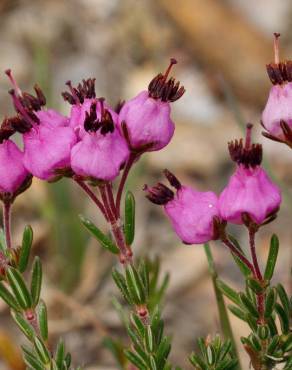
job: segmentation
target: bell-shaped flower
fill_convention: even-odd
[[[177,63],[175,59],[171,59],[170,65],[164,74],[158,74],[150,83],[147,91],[143,91],[136,96],[125,103],[122,107],[119,113],[119,127],[121,132],[127,141],[130,149],[135,152],[142,153],[146,151],[154,151],[159,150],[166,146],[170,141],[173,135],[175,127],[170,115],[170,102],[173,102],[180,98],[185,92],[184,87],[180,87],[179,82],[175,82],[174,78],[167,78],[173,64]]]
[[[238,164],[234,174],[231,176],[227,185],[219,197],[219,203],[220,217],[224,220],[232,223],[239,224],[245,223],[244,218],[247,215],[255,224],[260,225],[268,219],[276,214],[279,208],[281,201],[281,192],[277,185],[274,184],[260,165],[262,158],[262,146],[259,144],[251,144],[251,131],[252,125],[248,125],[246,141],[245,146],[242,140],[229,143],[229,149],[231,158]]]
[[[23,161],[23,153],[14,142],[9,139],[3,141],[0,145],[0,193],[8,193],[12,194],[17,192],[21,187],[26,179],[30,174],[24,166]]]
[[[170,220],[174,230],[180,239],[186,244],[200,244],[205,243],[218,237],[214,221],[219,218],[218,202],[218,198],[216,194],[210,191],[206,192],[201,192],[187,186],[182,186],[174,176],[168,171],[164,171],[170,182],[176,189],[176,193],[164,185],[160,183],[151,188],[145,187],[147,193],[146,197],[155,204],[163,205],[166,214]]]
[[[83,125],[85,133],[82,138],[73,148],[71,154],[71,166],[74,173],[82,177],[102,181],[111,181],[118,176],[121,169],[128,159],[129,155],[129,150],[127,144],[116,127],[116,124],[112,115],[103,105],[103,100],[92,102],[90,109],[90,113],[86,112],[86,117]],[[101,115],[97,115],[97,105],[100,105]]]
[[[267,71],[271,81],[275,85],[271,88],[267,102],[262,114],[261,122],[266,131],[262,132],[264,136],[273,140],[285,143],[292,148],[292,61],[279,62],[279,50],[278,39],[281,34],[275,34],[274,46],[275,56],[275,62],[267,65]]]

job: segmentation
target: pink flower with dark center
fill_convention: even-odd
[[[271,88],[266,105],[262,114],[262,125],[266,130],[263,135],[273,140],[285,143],[291,147],[292,145],[292,61],[279,62],[279,50],[278,39],[281,34],[275,34],[274,44],[275,62],[267,65],[267,71],[271,81],[275,85]]]
[[[71,81],[69,81],[66,83],[69,88],[70,92],[63,92],[62,94],[65,100],[69,102],[72,106],[70,114],[69,126],[73,128],[80,138],[81,138],[87,133],[84,127],[84,123],[86,119],[86,114],[89,113],[93,103],[96,102],[95,83],[95,79],[89,78],[90,79],[84,80],[75,87],[72,86]],[[111,115],[115,124],[117,121],[117,114],[110,106],[103,102],[103,106]],[[100,104],[96,104],[96,119],[101,120],[102,111]]]
[[[164,74],[157,75],[150,83],[147,91],[143,91],[135,97],[127,102],[123,105],[119,114],[119,129],[126,139],[131,150],[137,152],[154,151],[159,150],[166,146],[170,141],[173,135],[175,127],[173,122],[170,117],[170,102],[173,102],[180,98],[185,92],[184,87],[180,87],[179,82],[175,82],[174,78],[168,78],[172,65],[177,63],[175,59],[171,59],[170,65]]]
[[[147,193],[146,197],[153,203],[163,205],[165,212],[172,224],[173,229],[182,241],[187,244],[200,244],[205,243],[218,237],[215,227],[214,219],[218,219],[219,214],[218,205],[218,198],[216,194],[212,192],[201,192],[187,186],[182,186],[179,182],[167,169],[165,173],[170,182],[170,184],[176,188],[176,193],[164,185],[160,183],[151,188],[145,187]]]
[[[260,225],[270,217],[274,216],[279,208],[281,201],[281,194],[280,190],[269,178],[265,171],[260,165],[262,158],[262,148],[260,144],[251,144],[251,133],[252,125],[248,125],[245,146],[242,140],[229,143],[229,149],[232,160],[238,164],[235,172],[231,177],[227,185],[219,197],[219,209],[221,218],[229,222],[237,224],[244,224],[244,215],[248,215],[256,224]]]
[[[12,194],[16,192],[21,186],[29,175],[23,163],[23,153],[12,140],[4,140],[0,145],[0,192],[10,193]]]
[[[18,114],[18,118],[14,120],[11,124],[14,130],[23,134],[24,148],[24,164],[27,170],[36,177],[45,180],[52,180],[68,170],[70,166],[71,149],[75,144],[77,140],[74,130],[70,127],[68,118],[51,109],[45,110],[42,109],[46,102],[45,98],[39,87],[35,87],[36,96],[21,91],[17,85],[12,75],[10,69],[6,73],[10,79],[14,87],[10,92],[16,110]]]
[[[107,181],[111,181],[118,176],[121,169],[129,157],[129,150],[127,144],[124,139],[120,134],[116,127],[115,117],[105,108],[103,99],[92,101],[89,111],[85,113],[86,117],[83,124],[84,130],[84,134],[82,138],[73,148],[71,154],[71,165],[73,170],[76,174],[85,178],[89,178],[97,180]],[[97,109],[97,105],[101,106]]]

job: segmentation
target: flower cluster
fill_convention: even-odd
[[[147,91],[143,91],[133,98],[122,105],[117,112],[106,103],[104,98],[97,98],[95,91],[95,79],[84,80],[74,88],[69,80],[67,84],[69,91],[62,93],[64,99],[72,105],[69,118],[52,109],[46,108],[46,98],[39,87],[35,85],[35,95],[21,91],[10,70],[5,71],[14,87],[9,91],[16,111],[16,116],[4,119],[0,129],[0,193],[9,194],[13,197],[22,187],[24,182],[33,176],[46,181],[54,181],[63,176],[70,176],[93,183],[101,183],[113,181],[125,166],[130,157],[137,159],[143,152],[159,150],[166,146],[172,138],[174,131],[174,124],[170,117],[171,110],[170,103],[180,98],[184,93],[184,88],[169,75],[171,68],[177,61],[172,58],[169,66],[164,74],[158,74],[150,83]],[[21,133],[23,140],[23,152],[10,138],[16,132]]]
[[[261,166],[262,156],[262,145],[251,143],[251,135],[252,125],[248,123],[245,144],[242,139],[230,142],[228,146],[231,158],[236,164],[236,168],[228,183],[219,196],[212,192],[202,192],[187,186],[183,186],[168,170],[164,172],[171,186],[175,189],[176,193],[162,183],[152,187],[145,186],[147,197],[152,203],[163,205],[166,213],[170,220],[175,231],[181,240],[187,244],[199,244],[220,238],[224,240],[225,234],[224,230],[227,222],[235,224],[244,224],[249,227],[251,223],[257,228],[275,218],[281,202],[281,191],[270,179],[265,171]]]

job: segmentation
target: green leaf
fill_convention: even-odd
[[[234,303],[237,305],[239,305],[241,304],[240,300],[239,295],[235,290],[230,287],[220,279],[216,279],[216,284],[217,286],[223,294],[227,297]]]
[[[258,293],[263,293],[266,288],[266,287],[261,284],[257,279],[250,277],[246,279],[246,281],[248,285],[255,293],[260,294]]]
[[[50,363],[50,354],[48,350],[43,342],[40,338],[36,337],[35,336],[34,343],[35,349],[42,363],[46,365]]]
[[[61,339],[60,339],[57,346],[55,356],[54,355],[56,363],[59,369],[63,369],[63,363],[65,359],[65,348],[64,341]]]
[[[145,303],[145,292],[141,279],[134,266],[130,265],[126,267],[126,279],[127,287],[132,299],[135,304],[141,304]]]
[[[11,311],[11,315],[14,320],[20,329],[24,334],[30,341],[33,341],[35,334],[34,330],[27,320],[20,314],[14,311]]]
[[[81,215],[79,215],[80,219],[82,223],[85,227],[99,242],[102,247],[108,251],[109,251],[114,254],[119,254],[120,252],[118,247],[113,242],[110,238],[109,238],[98,228],[88,219]]]
[[[150,288],[149,277],[149,269],[145,261],[141,261],[139,267],[139,274],[143,283],[144,289],[147,296],[149,295]]]
[[[270,248],[269,253],[265,270],[264,275],[264,279],[267,280],[271,280],[271,279],[273,275],[275,266],[277,259],[279,247],[279,241],[277,235],[273,234],[272,239],[271,237]]]
[[[208,364],[212,366],[215,362],[216,356],[214,349],[212,346],[208,345],[206,349],[207,354],[207,358]]]
[[[8,279],[11,288],[14,294],[19,305],[24,309],[30,308],[32,304],[32,300],[30,294],[20,273],[14,268],[11,267],[7,269],[6,275]]]
[[[135,199],[133,194],[131,191],[127,191],[127,193],[125,199],[125,222],[124,227],[126,244],[129,245],[133,244],[135,233]]]
[[[269,337],[270,333],[269,328],[267,325],[262,325],[258,326],[258,328],[257,333],[259,337],[261,340],[265,340]]]
[[[112,274],[114,281],[121,292],[124,298],[127,302],[128,304],[132,305],[133,303],[133,301],[128,289],[126,282],[126,281],[123,275],[115,269],[113,269]]]
[[[9,306],[16,311],[19,311],[20,309],[20,307],[14,297],[8,290],[4,285],[4,284],[0,282],[0,296],[8,305]]]
[[[24,356],[24,360],[25,364],[31,368],[31,369],[36,370],[45,370],[45,368],[44,366],[36,357],[29,354],[25,354]]]
[[[171,345],[170,338],[168,337],[164,337],[160,343],[156,352],[156,357],[157,365],[159,369],[163,369],[171,349]]]
[[[290,305],[288,296],[282,284],[279,283],[276,288],[277,290],[278,295],[284,309],[288,316],[290,313]]]
[[[268,346],[267,351],[268,354],[272,355],[276,349],[279,343],[280,338],[278,336],[274,336]]]
[[[31,294],[34,308],[37,304],[38,304],[40,296],[42,283],[42,266],[39,257],[35,257],[32,269],[31,288]]]
[[[268,292],[266,297],[265,304],[265,309],[264,316],[265,318],[269,318],[272,314],[275,306],[276,300],[276,294],[275,289],[271,288]]]
[[[128,350],[125,350],[124,352],[127,359],[134,365],[138,367],[138,369],[143,370],[147,370],[147,364],[136,354]]]
[[[21,273],[25,271],[27,267],[29,259],[32,244],[33,238],[33,231],[30,225],[26,226],[23,233],[22,244],[20,250],[18,265],[18,269]]]
[[[147,325],[145,332],[145,346],[148,352],[151,353],[153,352],[154,348],[154,340],[152,330],[150,325]]]
[[[144,338],[145,334],[145,328],[143,323],[138,316],[134,313],[131,316],[131,320],[134,325],[136,328],[142,340]]]
[[[42,339],[46,341],[48,338],[48,328],[47,313],[47,309],[44,301],[41,300],[39,303],[38,308],[38,319],[40,331],[40,333],[42,337]]]
[[[150,370],[158,370],[155,359],[153,355],[151,355],[149,356],[150,364]]]
[[[286,313],[282,306],[280,304],[276,303],[275,306],[275,311],[276,311],[279,318],[282,331],[283,334],[288,334],[289,332],[289,317]]]
[[[253,317],[258,318],[259,316],[259,314],[256,308],[251,300],[243,293],[239,293],[240,299],[243,305],[246,309]]]

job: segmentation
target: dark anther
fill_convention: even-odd
[[[0,143],[1,143],[5,140],[9,139],[9,137],[13,135],[15,132],[24,133],[29,131],[31,127],[31,125],[24,120],[20,115],[17,115],[17,116],[6,118],[5,117],[0,127]]]
[[[229,143],[228,142],[228,147],[231,159],[238,164],[242,164],[246,167],[255,167],[261,164],[262,160],[262,145],[257,143],[258,144],[253,144],[248,148],[245,147],[243,143],[243,139],[239,139],[241,140],[236,140]]]
[[[166,168],[163,172],[165,176],[169,182],[171,186],[172,186],[176,189],[179,190],[181,188],[181,184],[179,180],[177,179],[173,173],[172,173],[167,169]]]
[[[180,82],[176,82],[173,77],[168,78],[169,73],[173,65],[178,62],[173,58],[171,58],[169,66],[164,74],[160,73],[155,77],[153,78],[148,87],[149,96],[155,99],[159,99],[165,102],[173,102],[177,100],[184,94],[185,90],[183,86],[180,87]]]
[[[151,187],[151,188],[146,185],[145,185],[143,190],[147,192],[146,198],[152,202],[153,203],[159,205],[164,205],[166,204],[174,198],[174,192],[162,183],[159,183],[155,186]]]
[[[90,113],[86,112],[86,117],[84,123],[84,129],[88,132],[96,132],[99,130],[102,135],[105,135],[110,132],[110,133],[114,132],[115,125],[113,121],[112,116],[108,110],[104,108],[104,99],[100,98],[102,99],[99,99],[99,103],[101,104],[101,118],[97,120],[96,109],[97,105],[97,101],[96,101],[92,103],[90,109]]]
[[[96,79],[94,78],[88,78],[87,80],[83,79],[82,82],[77,85],[77,87],[73,87],[71,83],[71,81],[67,81],[66,85],[69,87],[70,92],[66,91],[62,93],[62,95],[65,101],[68,101],[71,105],[81,103],[83,103],[85,99],[92,99],[96,97],[95,88],[95,83]]]
[[[125,103],[125,100],[119,100],[114,109],[114,111],[118,114],[119,114],[121,110]]]
[[[291,82],[292,80],[292,61],[288,60],[290,61],[287,61],[281,62],[277,64],[275,63],[271,63],[266,66],[268,75],[271,81],[274,85],[281,84],[285,82]]]

